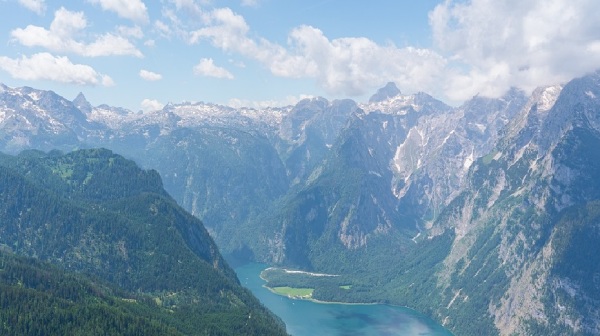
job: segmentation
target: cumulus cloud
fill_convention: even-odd
[[[99,36],[92,42],[87,44],[83,42],[75,40],[74,36],[81,35],[82,31],[87,27],[87,22],[83,12],[72,12],[62,7],[55,12],[55,16],[51,24],[49,30],[38,26],[28,25],[25,29],[19,28],[14,30],[10,33],[13,39],[23,45],[30,47],[42,47],[57,52],[69,52],[85,56],[91,57],[115,55],[130,55],[142,58],[142,54],[127,38],[108,33]]]
[[[214,46],[228,52],[236,52],[262,63],[276,76],[292,78],[313,78],[330,93],[357,96],[365,93],[389,81],[394,81],[402,87],[408,87],[415,91],[430,89],[438,84],[447,62],[444,58],[431,50],[412,48],[398,48],[393,45],[380,45],[366,38],[343,38],[330,40],[319,29],[309,26],[300,26],[293,30],[288,37],[288,45],[284,47],[261,38],[253,38],[249,36],[249,27],[243,17],[234,13],[230,8],[219,8],[205,15],[207,26],[192,32],[189,37],[192,44],[206,39]]]
[[[600,43],[600,21],[596,19],[600,9],[600,2],[593,0],[541,0],[521,1],[517,0],[503,1],[486,0],[456,1],[448,0],[438,6],[430,13],[429,18],[436,47],[446,53],[453,62],[449,68],[445,90],[450,98],[458,100],[466,99],[477,93],[489,96],[498,96],[512,86],[520,87],[526,90],[531,90],[540,85],[551,84],[568,80],[594,70],[600,67],[600,49],[594,47]]]
[[[156,100],[152,99],[145,99],[141,102],[140,106],[143,112],[149,112],[159,110],[161,110],[164,106],[165,105]]]
[[[160,74],[145,70],[140,70],[139,75],[142,79],[149,81],[157,81],[161,79],[162,79],[162,75]]]
[[[229,71],[224,68],[215,65],[213,59],[209,58],[203,58],[193,69],[194,73],[197,75],[207,76],[211,77],[228,79],[232,79],[235,77]]]
[[[425,90],[433,87],[446,64],[445,59],[433,51],[409,47],[399,48],[393,45],[380,45],[366,38],[342,38],[330,40],[318,29],[308,26],[302,26],[293,30],[289,37],[290,50],[294,50],[293,54],[288,54],[284,56],[278,55],[271,61],[271,71],[277,75],[287,77],[296,77],[309,76],[315,78],[321,86],[329,92],[354,96],[364,94],[366,90],[382,85],[382,78],[393,81],[402,87],[408,87],[412,90]]]
[[[21,58],[13,59],[4,56],[0,57],[0,69],[6,71],[14,78],[26,80],[49,80],[64,83],[83,85],[94,85],[101,84],[107,86],[111,86],[115,84],[110,77],[97,73],[91,66],[80,64],[74,64],[66,57],[60,57],[54,56],[48,53],[38,53],[28,57],[22,56]]]
[[[329,94],[357,96],[367,93],[389,81],[393,81],[406,91],[426,91],[452,103],[458,103],[475,95],[499,96],[512,86],[530,91],[538,86],[563,82],[600,68],[600,21],[595,17],[600,11],[600,2],[593,0],[534,0],[528,1],[510,0],[506,1],[484,0],[447,0],[430,12],[429,18],[434,44],[432,48],[398,47],[392,44],[379,44],[369,39],[351,37],[330,39],[318,28],[304,25],[294,28],[288,36],[287,44],[277,44],[253,34],[244,18],[229,8],[219,8],[203,12],[200,28],[181,34],[191,44],[207,42],[227,53],[234,53],[259,62],[277,76],[291,78],[311,78]]]
[[[195,31],[190,34],[190,42],[195,43],[204,38],[211,40],[214,45],[224,49],[238,49],[235,51],[242,51],[251,48],[256,48],[256,42],[246,36],[249,31],[249,27],[242,16],[235,13],[229,8],[218,8],[204,15],[204,20],[207,26]],[[266,39],[262,41],[266,44]],[[238,46],[237,43],[243,43]]]
[[[45,2],[44,0],[18,0],[19,4],[32,11],[39,15],[42,15],[45,11],[46,7]]]
[[[78,53],[84,56],[95,57],[99,56],[122,55],[129,55],[139,57],[143,57],[142,53],[128,40],[120,36],[116,36],[111,34],[103,34],[95,41],[86,45],[84,50],[77,49],[77,53]]]
[[[111,11],[115,12],[118,16],[123,18],[128,19],[139,22],[148,22],[148,14],[147,9],[144,3],[140,0],[87,0],[94,4],[99,4],[103,10],[107,11]]]

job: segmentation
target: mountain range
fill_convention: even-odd
[[[28,149],[69,151],[80,148],[105,147],[159,173],[166,189],[180,205],[202,221],[220,249],[230,260],[253,260],[305,270],[344,275],[352,282],[349,290],[335,291],[316,287],[313,297],[324,300],[378,302],[410,306],[432,317],[459,335],[594,334],[600,333],[598,218],[600,183],[600,71],[566,83],[542,87],[529,94],[514,88],[499,98],[474,97],[458,107],[449,106],[425,93],[405,95],[391,82],[377,92],[367,103],[319,98],[306,99],[293,106],[262,109],[234,108],[201,102],[170,104],[157,111],[141,113],[106,105],[92,106],[81,93],[73,102],[50,91],[0,86],[0,150],[12,154]]]

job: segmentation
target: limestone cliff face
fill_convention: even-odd
[[[438,284],[447,294],[443,296],[447,306],[439,312],[449,326],[458,325],[465,321],[455,317],[462,310],[470,311],[485,305],[489,323],[494,325],[501,335],[546,333],[553,334],[596,334],[600,327],[597,300],[597,283],[593,281],[594,267],[585,259],[600,252],[596,245],[585,243],[597,235],[597,201],[600,197],[600,167],[599,159],[600,133],[597,120],[600,113],[600,101],[596,99],[599,88],[597,74],[572,81],[564,87],[554,86],[537,90],[522,110],[506,128],[506,134],[488,154],[475,162],[469,172],[469,186],[451,203],[429,231],[432,236],[446,230],[451,230],[456,234],[451,250],[444,262],[444,267],[438,274]],[[489,292],[489,301],[476,303],[474,299],[485,292]],[[481,285],[472,286],[473,280]],[[582,274],[590,274],[588,279]]]

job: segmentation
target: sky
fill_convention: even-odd
[[[290,105],[305,97],[320,96],[330,99],[351,98],[363,103],[379,88],[392,80],[403,93],[426,92],[451,105],[458,105],[476,95],[497,97],[513,86],[529,92],[540,86],[562,83],[600,68],[600,0],[444,0],[372,0],[368,1],[324,0],[94,0],[68,1],[40,0],[0,0],[0,82],[12,87],[28,86],[53,91],[71,100],[81,91],[93,106],[104,104],[128,108],[133,111],[159,109],[165,104],[201,101],[233,106],[261,107]]]

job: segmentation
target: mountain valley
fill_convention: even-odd
[[[319,98],[304,99],[294,106],[261,109],[235,108],[200,102],[165,105],[164,109],[143,113],[106,105],[92,106],[81,93],[73,102],[50,91],[0,86],[0,148],[5,179],[46,191],[38,198],[49,201],[63,193],[58,211],[50,202],[42,207],[80,219],[90,215],[72,200],[80,200],[100,209],[110,223],[128,223],[127,212],[146,214],[142,222],[159,224],[152,216],[163,213],[162,221],[185,220],[186,226],[173,226],[164,232],[179,231],[178,241],[171,244],[184,250],[163,252],[161,260],[142,254],[127,257],[146,261],[135,266],[122,253],[119,259],[107,261],[108,249],[138,244],[143,250],[160,243],[136,236],[130,241],[111,240],[98,223],[74,233],[38,213],[35,217],[20,213],[35,204],[11,204],[9,200],[26,199],[27,193],[12,195],[5,187],[3,211],[8,214],[0,230],[4,249],[92,274],[134,291],[139,289],[164,301],[171,290],[141,281],[156,274],[156,265],[172,267],[176,274],[182,258],[205,260],[186,263],[186,268],[217,271],[219,281],[237,288],[237,279],[216,248],[232,262],[255,261],[307,271],[342,275],[339,280],[278,276],[277,285],[294,287],[309,281],[313,297],[322,301],[386,303],[411,307],[437,320],[457,335],[594,335],[600,333],[600,252],[600,71],[563,84],[537,88],[531,95],[514,88],[499,98],[476,97],[454,108],[425,93],[405,95],[391,82],[375,94],[367,103]],[[49,237],[68,237],[71,248],[56,246]],[[258,303],[232,288],[231,294],[251,306]],[[116,224],[109,230],[125,230],[122,236],[131,236],[126,226]],[[186,305],[198,298],[188,292],[181,300]],[[256,309],[276,326],[277,322],[258,305]],[[123,271],[105,275],[108,264]],[[188,218],[177,204],[199,219]],[[111,180],[113,175],[135,177]],[[113,163],[123,170],[110,171]]]

